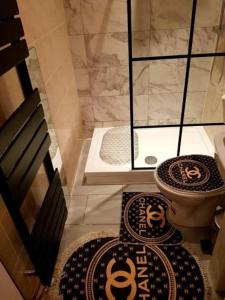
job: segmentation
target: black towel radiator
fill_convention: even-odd
[[[16,0],[0,0],[0,75],[2,75],[14,67],[16,67],[19,78],[25,99],[22,103],[3,125],[0,129],[0,190],[2,197],[18,231],[35,269],[35,275],[39,276],[41,281],[44,286],[50,286],[58,252],[60,242],[67,215],[67,209],[58,171],[54,170],[49,152],[50,140],[38,90],[33,90],[27,68],[25,59],[29,54],[21,20],[18,16],[19,12]],[[44,164],[49,183],[49,187],[44,199],[35,223],[30,233],[20,210],[26,195],[42,163]]]

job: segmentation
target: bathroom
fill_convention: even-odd
[[[32,269],[31,262],[11,217],[2,199],[0,205],[0,229],[2,240],[0,247],[0,259],[17,288],[24,299],[57,299],[54,290],[57,282],[57,267],[65,264],[71,249],[94,238],[118,235],[121,227],[121,200],[124,193],[159,193],[159,189],[156,185],[154,175],[155,168],[168,159],[181,155],[189,155],[196,154],[214,156],[214,138],[224,130],[225,70],[225,43],[224,10],[225,2],[221,0],[130,0],[77,0],[33,1],[17,0],[20,16],[29,50],[29,55],[26,61],[33,88],[38,88],[51,140],[50,153],[53,167],[58,168],[68,210],[68,215],[63,232],[54,276],[56,282],[46,292],[37,276],[24,275],[24,271]],[[21,103],[23,96],[15,70],[11,69],[0,78],[0,123],[3,124]],[[29,227],[33,224],[48,186],[44,168],[41,166],[31,188],[23,214]],[[194,254],[201,250],[198,228],[187,237]],[[148,251],[144,247],[139,249],[138,261],[144,261]],[[222,295],[214,291],[210,299],[223,299]],[[205,254],[203,261],[207,263],[211,260],[211,255]],[[193,23],[193,4],[196,4],[195,19]],[[112,287],[107,296],[117,292]],[[82,295],[76,299],[87,299]],[[190,36],[191,23],[194,27]],[[225,256],[219,251],[220,259]],[[214,233],[212,243],[216,242]],[[136,286],[143,286],[141,281]],[[165,299],[158,296],[154,299]]]

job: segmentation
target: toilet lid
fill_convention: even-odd
[[[224,187],[224,183],[221,177],[219,172],[214,158],[209,156],[203,155],[187,155],[185,156],[181,156],[169,159],[165,161],[157,167],[156,173],[159,179],[164,183],[170,187],[184,191],[203,192],[211,191],[216,189],[220,189]]]

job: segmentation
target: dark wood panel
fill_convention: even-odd
[[[18,108],[4,124],[1,128],[0,131],[0,159],[4,153],[18,133],[27,121],[32,113],[35,111],[41,100],[37,89],[35,89],[32,95],[18,107]]]
[[[28,48],[25,40],[19,40],[21,41],[17,42],[6,48],[3,48],[0,52],[0,75],[1,75],[5,73],[17,65],[25,59],[29,54]]]
[[[16,0],[0,0],[0,19],[6,18],[11,16],[19,14],[18,8]]]
[[[39,106],[35,112],[17,136],[15,140],[10,146],[1,161],[1,167],[4,174],[6,178],[8,178],[22,156],[22,155],[36,133],[38,133],[38,128],[43,134],[44,137],[46,135],[47,129],[46,122],[43,122],[44,118],[44,114],[42,106]]]
[[[13,185],[13,192],[15,197],[14,197],[16,201],[18,206],[20,207],[29,188],[44,158],[49,148],[50,144],[50,140],[49,135],[46,135],[46,136],[42,144],[33,160],[31,162],[30,152],[27,158],[30,162],[30,165],[22,181],[16,189],[15,188]],[[23,171],[23,166],[21,163],[21,168]]]
[[[24,34],[23,27],[20,19],[18,18],[14,19],[12,19],[4,21],[5,22],[0,22],[0,46],[2,46],[20,39]]]

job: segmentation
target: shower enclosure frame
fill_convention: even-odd
[[[177,150],[177,156],[181,155],[180,154],[180,150],[181,146],[183,129],[184,127],[199,126],[212,126],[225,125],[225,122],[199,123],[192,123],[194,124],[184,123],[185,110],[187,95],[188,86],[190,69],[191,60],[192,58],[213,57],[225,56],[225,52],[209,53],[204,53],[192,54],[192,48],[194,31],[195,21],[197,2],[199,0],[192,0],[192,13],[191,17],[189,37],[188,46],[188,50],[187,54],[175,55],[154,56],[140,57],[133,57],[132,50],[132,15],[131,0],[127,0],[127,12],[128,34],[128,50],[129,72],[129,81],[130,103],[130,118],[131,140],[131,166],[132,170],[154,170],[156,167],[135,167],[134,162],[134,129],[157,128],[179,127],[179,132]],[[185,58],[187,59],[184,86],[182,105],[181,109],[180,122],[179,124],[156,125],[134,126],[133,94],[133,62],[147,61],[162,60],[183,59]]]

